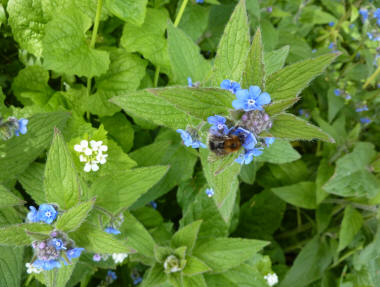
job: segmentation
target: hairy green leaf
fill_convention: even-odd
[[[314,182],[308,182],[304,181],[306,182],[302,182],[288,186],[279,187],[275,188],[272,188],[272,190],[275,194],[286,202],[296,206],[308,209],[314,209],[317,207],[316,200],[316,187]]]
[[[142,25],[144,21],[146,10],[146,6],[149,0],[106,0],[105,4],[109,11],[117,17],[123,20],[131,23],[137,25]]]
[[[275,72],[276,72],[281,69],[284,65],[289,52],[289,46],[285,46],[281,48],[280,49],[264,53],[264,57],[265,69],[266,75],[267,77]]]
[[[27,231],[31,232],[48,234],[52,231],[53,227],[47,224],[41,223],[24,223],[22,224],[14,225],[10,225],[0,228],[0,245],[13,246],[25,246],[30,244],[33,240],[28,236]]]
[[[8,207],[17,205],[21,205],[25,203],[23,200],[18,197],[13,193],[7,190],[4,186],[0,185],[0,208]]]
[[[339,242],[338,251],[342,250],[349,245],[361,228],[363,224],[363,218],[360,212],[358,212],[355,208],[350,205],[348,205],[345,209],[343,218],[339,234]]]
[[[89,212],[92,210],[95,200],[92,200],[85,202],[77,205],[71,208],[60,216],[59,217],[56,223],[56,228],[65,232],[71,232],[76,230],[83,222],[86,218]]]

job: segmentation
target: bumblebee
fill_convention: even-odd
[[[210,150],[216,154],[218,156],[224,156],[234,152],[239,151],[242,145],[243,139],[240,135],[235,135],[231,133],[233,132],[230,132],[226,135],[217,133],[213,133],[209,135],[208,143],[209,145]]]

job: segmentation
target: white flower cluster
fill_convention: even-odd
[[[89,143],[87,140],[83,140],[79,143],[74,146],[74,150],[80,153],[80,161],[85,162],[84,171],[86,172],[95,171],[99,170],[99,164],[105,164],[108,154],[102,153],[107,151],[109,149],[105,144],[104,146],[102,141],[97,141],[91,140]]]
[[[276,273],[268,273],[268,274],[264,276],[264,278],[267,282],[269,286],[273,286],[277,284],[278,282],[278,277]]]
[[[113,261],[114,259],[115,264],[122,263],[127,256],[128,258],[128,254],[126,253],[113,253],[112,255]]]
[[[27,273],[29,274],[33,273],[37,273],[37,274],[41,272],[42,270],[41,268],[37,268],[30,263],[26,263],[25,265],[27,269]]]

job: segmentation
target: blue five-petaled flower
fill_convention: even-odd
[[[261,92],[261,91],[260,87],[256,86],[250,86],[248,90],[246,89],[242,89],[237,91],[236,94],[237,99],[232,102],[232,106],[236,109],[244,109],[242,110],[247,111],[258,110],[263,111],[263,105],[267,105],[271,102],[271,98],[269,94],[265,92]]]
[[[47,271],[51,270],[55,268],[59,268],[61,267],[61,263],[57,260],[54,259],[50,260],[46,260],[38,259],[34,261],[32,265],[37,268],[39,268]]]
[[[261,148],[254,148],[251,150],[245,150],[245,152],[240,154],[239,157],[234,161],[240,164],[248,164],[252,162],[254,156],[255,157],[260,156],[262,153],[263,152]]]
[[[232,92],[232,93],[236,93],[237,91],[241,89],[240,84],[236,82],[226,79],[225,81],[224,79],[220,85],[222,89],[228,90]]]
[[[30,222],[44,222],[50,224],[56,219],[58,213],[52,205],[46,204],[41,204],[39,207],[38,212],[35,207],[31,206],[29,207],[30,211],[27,215],[27,220]]]
[[[212,127],[210,128],[210,132],[216,134],[222,134],[226,135],[227,134],[229,130],[226,124],[226,120],[223,116],[215,115],[216,116],[211,116],[207,118],[208,123],[212,124]]]
[[[193,148],[206,148],[207,146],[198,140],[192,138],[189,132],[186,131],[181,129],[177,129],[176,131],[181,134],[181,137],[185,146],[189,147],[190,146]]]
[[[18,120],[18,128],[19,129],[15,130],[15,135],[18,136],[19,136],[21,132],[21,134],[26,134],[27,132],[27,128],[28,120],[23,118],[22,118]]]
[[[112,227],[107,227],[106,229],[105,227],[105,232],[108,232],[106,233],[117,235],[121,233],[120,231]]]

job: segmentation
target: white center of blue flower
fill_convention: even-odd
[[[223,128],[223,124],[218,124],[217,126],[219,130],[222,130]]]
[[[56,241],[56,246],[59,247],[61,246],[61,243],[58,241]]]
[[[249,107],[250,106],[254,106],[256,101],[252,99],[249,99],[248,102]]]
[[[51,217],[51,213],[52,212],[48,211],[46,212],[45,213],[46,218],[47,217]]]

